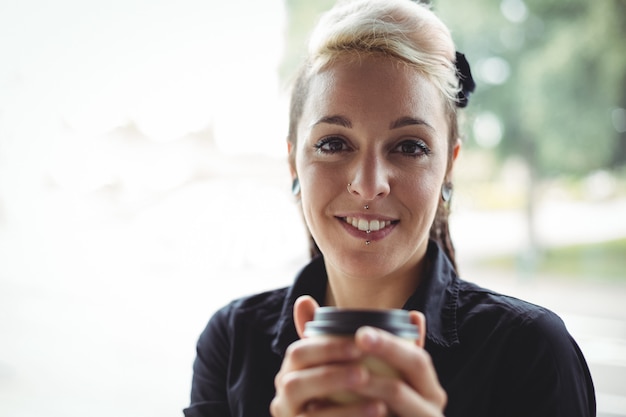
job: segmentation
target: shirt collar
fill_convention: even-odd
[[[459,343],[457,328],[457,311],[460,283],[455,270],[448,258],[435,242],[430,240],[426,255],[427,264],[425,270],[424,279],[416,291],[412,294],[402,309],[422,311],[426,318],[427,337],[426,341],[443,347],[449,347]]]
[[[303,295],[309,295],[313,297],[319,305],[324,305],[327,283],[327,274],[324,262],[322,256],[316,257],[300,271],[294,283],[288,290],[284,300],[281,313],[278,321],[276,325],[275,337],[272,344],[273,351],[283,357],[288,346],[299,338],[295,326],[293,318],[293,307],[297,298]]]
[[[456,323],[457,305],[459,290],[459,281],[452,265],[444,253],[434,241],[430,241],[426,256],[427,262],[425,278],[418,289],[408,299],[403,308],[407,310],[417,310],[425,313],[427,326],[427,345],[431,343],[444,347],[449,347],[459,343]],[[293,306],[297,298],[302,295],[310,295],[317,301],[319,305],[323,305],[327,286],[327,275],[323,259],[320,255],[313,259],[298,275],[294,283],[289,289],[283,303],[281,314],[275,328],[275,337],[272,344],[273,351],[283,357],[288,346],[298,338],[293,319]]]

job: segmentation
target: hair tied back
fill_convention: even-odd
[[[457,51],[455,64],[460,83],[460,89],[458,96],[457,106],[463,108],[467,106],[471,94],[475,89],[476,85],[472,76],[470,66],[463,53]]]

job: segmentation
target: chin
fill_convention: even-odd
[[[348,275],[374,278],[387,275],[392,272],[390,265],[393,264],[389,254],[382,251],[371,250],[370,246],[362,249],[350,250],[343,250],[332,255],[330,257],[337,268],[343,271]]]

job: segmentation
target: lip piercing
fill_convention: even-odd
[[[370,245],[371,242],[368,240],[366,240],[365,243],[366,245]]]
[[[369,234],[371,233],[371,230],[367,229],[369,230],[366,230],[366,233]]]
[[[364,208],[366,210],[370,209],[369,208],[369,205],[365,205]]]

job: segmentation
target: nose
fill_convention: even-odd
[[[372,201],[383,197],[389,194],[390,189],[389,180],[389,171],[382,160],[375,156],[370,156],[356,162],[356,165],[352,179],[348,187],[348,191],[353,195],[359,197],[365,201]]]

